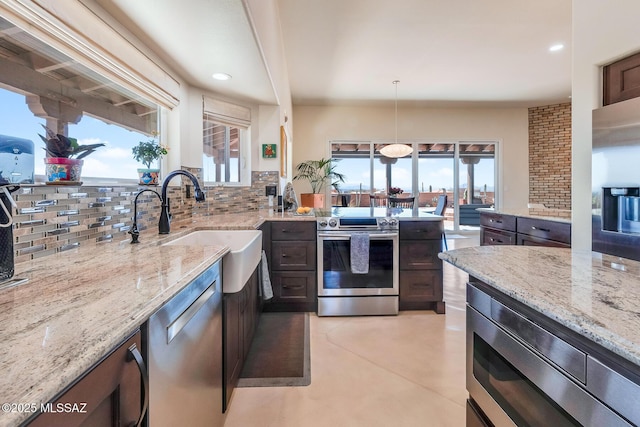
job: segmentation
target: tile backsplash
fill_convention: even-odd
[[[161,186],[152,187],[133,185],[89,185],[75,186],[53,185],[25,185],[13,194],[17,207],[14,211],[14,242],[15,262],[18,263],[78,247],[86,243],[117,242],[130,238],[127,234],[133,222],[134,199],[140,190],[150,189],[160,192]],[[202,203],[194,203],[192,183],[184,177],[181,186],[169,186],[168,192],[173,220],[183,220],[195,216],[204,216],[267,208],[268,202],[265,192],[265,185],[278,185],[278,171],[254,171],[252,175],[252,185],[248,187],[219,186],[205,187],[206,201]],[[157,226],[160,210],[160,202],[157,196],[150,192],[143,192],[138,199],[138,226],[140,230]],[[201,183],[200,169],[183,168],[197,175]]]

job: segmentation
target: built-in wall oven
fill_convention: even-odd
[[[467,409],[467,426],[608,426],[633,426],[640,422],[640,408],[637,401],[640,385],[615,371],[599,353],[576,347],[522,314],[515,311],[470,283],[467,288],[467,388],[470,397]]]
[[[397,218],[355,217],[343,218],[327,217],[317,219],[318,293],[318,316],[391,315],[398,314],[399,298],[399,272],[398,267],[399,247],[398,222]],[[354,272],[352,264],[356,259],[352,255],[352,239],[360,237],[366,233],[367,247],[365,251],[368,258],[368,267],[365,272]]]

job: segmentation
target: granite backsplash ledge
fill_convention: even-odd
[[[75,186],[53,185],[34,185],[22,186],[14,195],[17,207],[14,211],[14,254],[16,263],[42,257],[81,246],[86,243],[107,243],[126,240],[133,221],[133,201],[139,190],[152,189],[160,192],[160,186],[141,186],[137,185],[89,185]],[[191,181],[184,179],[179,187],[177,178],[172,181],[173,186],[168,187],[168,196],[171,202],[171,212],[175,221],[198,217],[228,213],[268,209],[268,199],[265,195],[265,185],[278,185],[279,179],[277,171],[252,171],[252,185],[248,187],[217,186],[205,187],[207,200],[202,203],[195,203]],[[138,227],[142,230],[157,226],[160,213],[160,202],[153,193],[145,192],[138,199]],[[200,170],[192,168],[183,168],[196,174],[201,182]]]

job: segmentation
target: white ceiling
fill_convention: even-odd
[[[397,99],[423,105],[485,105],[532,106],[569,101],[571,90],[571,0],[278,0],[291,91],[294,104],[366,103],[390,102],[396,96],[392,80],[400,80]],[[190,84],[229,96],[269,104],[277,99],[241,0],[94,0],[148,44]],[[230,82],[217,82],[210,77],[214,71],[224,71],[234,76]],[[549,47],[558,42],[566,46],[560,52],[549,52]]]

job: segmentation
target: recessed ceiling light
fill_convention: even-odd
[[[233,77],[232,76],[226,73],[215,73],[211,76],[215,79],[218,80],[229,80]]]
[[[564,45],[562,44],[556,44],[549,47],[549,49],[550,52],[553,52],[562,50],[564,47]]]

